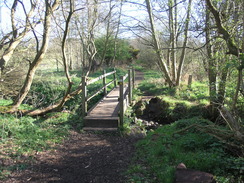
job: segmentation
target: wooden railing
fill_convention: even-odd
[[[107,93],[107,87],[113,83],[114,83],[114,89],[117,86],[116,81],[116,71],[114,68],[114,71],[107,73],[104,69],[103,75],[100,76],[94,79],[90,80],[88,80],[86,76],[83,76],[82,79],[82,113],[83,119],[87,114],[87,102],[91,100],[94,97],[100,93],[103,92],[105,96]],[[94,92],[89,96],[87,94],[87,86],[96,82],[102,79],[103,79],[103,86]],[[113,80],[107,83],[106,78],[106,77],[110,75],[113,75]]]
[[[135,74],[134,69],[129,69],[127,74],[123,76],[120,77],[119,84],[120,89],[119,96],[119,110],[120,126],[123,126],[124,118],[124,114],[127,108],[132,102],[132,98],[133,92],[132,94],[133,89],[135,86]],[[128,77],[128,83],[126,86],[126,82],[125,82]]]

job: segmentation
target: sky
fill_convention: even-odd
[[[121,19],[122,24],[120,28],[120,37],[125,38],[129,38],[136,37],[136,35],[132,33],[128,28],[133,27],[138,24],[139,21],[144,22],[147,18],[148,20],[148,14],[145,7],[144,3],[144,7],[138,4],[143,4],[145,0],[129,0],[124,3],[123,4],[122,15]],[[0,24],[0,32],[6,32],[4,33],[11,31],[11,29],[10,10],[4,5],[3,0],[0,0],[1,14],[2,20]],[[18,5],[19,10],[17,11],[18,15],[18,18],[24,17],[22,7]],[[134,27],[133,30],[140,34],[140,29],[136,30]],[[23,0],[26,6],[30,3],[27,3],[28,0]],[[8,1],[11,5],[12,0]],[[149,25],[146,22],[147,26]]]
[[[123,25],[128,26],[133,26],[138,22],[134,19],[139,19],[143,20],[146,15],[145,16],[145,11],[138,9],[138,5],[132,3],[128,3],[128,2],[123,4],[123,14],[121,18],[122,18]],[[6,7],[4,3],[0,0],[0,32],[6,32],[4,33],[11,31],[11,23],[10,12],[9,8]],[[128,28],[124,27],[121,27],[122,34],[120,35],[123,37],[130,37],[134,35],[130,33],[128,33]],[[24,15],[21,6],[18,6],[19,10],[15,12],[18,13],[18,17],[24,17]],[[141,1],[141,4],[143,1],[141,0],[134,1],[138,3]],[[23,0],[24,3],[27,0]],[[26,6],[29,3],[25,3]],[[11,2],[10,0],[9,3]]]

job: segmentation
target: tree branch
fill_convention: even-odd
[[[239,56],[239,54],[241,51],[242,50],[238,48],[235,43],[229,32],[227,31],[222,22],[221,18],[220,13],[213,5],[211,1],[212,0],[206,0],[206,3],[209,9],[213,15],[217,26],[218,32],[223,35],[223,38],[226,42],[229,50],[229,54],[236,55],[234,56]]]

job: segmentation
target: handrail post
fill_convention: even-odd
[[[129,96],[129,104],[133,103],[132,102],[132,76],[131,72],[132,74],[131,69],[129,69],[128,72],[128,82],[129,94],[128,98]]]
[[[135,70],[133,66],[132,69],[132,79],[133,85],[133,89],[135,89]]]
[[[84,118],[87,114],[87,85],[86,80],[87,80],[86,76],[82,76],[82,114],[83,120]]]
[[[106,75],[105,77],[106,71],[104,69],[103,73],[104,75],[103,80],[104,92],[104,96],[106,96],[107,92],[106,79]]]
[[[119,112],[120,124],[121,128],[123,126],[124,118],[124,85],[123,76],[120,77],[119,88],[120,86],[119,92],[120,90],[119,95],[119,105],[120,109]]]
[[[188,80],[188,87],[191,88],[192,80],[192,75],[189,75]]]
[[[117,85],[116,78],[116,69],[114,67],[114,72],[113,76],[114,82],[114,87],[115,89]]]

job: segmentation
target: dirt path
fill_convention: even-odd
[[[126,182],[127,180],[125,173],[130,163],[132,157],[135,150],[134,145],[138,139],[134,137],[121,137],[117,134],[113,134],[109,133],[105,134],[85,133],[78,133],[73,131],[67,141],[60,145],[55,150],[42,152],[36,155],[35,162],[26,170],[14,172],[4,183],[24,183],[28,182],[37,183],[52,183],[50,182],[65,183],[113,183]]]

